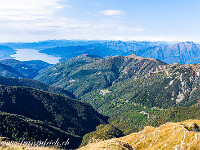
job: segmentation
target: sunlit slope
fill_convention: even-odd
[[[140,150],[138,149],[155,150],[160,149],[164,150],[175,149],[179,150],[180,149],[190,149],[188,150],[196,149],[196,150],[200,149],[200,134],[199,130],[200,120],[187,120],[189,121],[185,121],[176,123],[168,123],[156,128],[149,126],[145,127],[145,129],[137,133],[134,133],[124,137],[111,139],[112,140],[103,141],[96,143],[89,144],[85,147],[80,148],[80,150],[97,150],[104,149],[111,150],[109,149],[118,150],[127,149],[127,150],[131,149]]]

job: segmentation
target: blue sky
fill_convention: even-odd
[[[199,42],[200,28],[200,8],[199,10],[200,0],[121,0],[0,0],[1,3],[0,8],[0,42],[17,41],[35,41],[53,39],[77,39],[100,40],[133,40],[166,41],[192,41]]]

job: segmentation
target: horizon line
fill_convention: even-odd
[[[135,40],[133,39],[129,40],[113,39],[107,40],[109,39],[45,39],[47,40],[43,39],[45,40],[31,41],[0,41],[1,44],[6,43],[36,43],[48,41],[118,41],[127,42],[131,41],[142,42],[165,42],[174,43],[189,42],[200,43],[200,41],[190,40]]]

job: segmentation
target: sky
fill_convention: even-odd
[[[200,36],[200,0],[0,0],[0,42],[27,42],[60,39],[66,39],[71,40],[75,39],[88,40],[125,40],[148,41],[191,41],[200,42],[199,34]]]

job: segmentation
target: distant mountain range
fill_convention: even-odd
[[[101,57],[109,57],[117,55],[124,56],[134,54],[138,54],[140,50],[156,46],[162,46],[167,45],[167,43],[161,42],[145,42],[147,41],[142,42],[130,41],[131,42],[113,41],[106,41],[108,42],[103,41],[99,41],[98,43],[89,44],[89,42],[87,45],[63,46],[58,46],[54,48],[44,49],[45,50],[40,50],[40,52],[59,57],[61,57],[61,61],[67,59],[78,56],[79,55],[85,54],[92,55],[97,55]]]
[[[182,42],[180,43],[179,43],[167,46],[162,46],[150,48],[142,50],[144,53],[140,55],[144,57],[159,59],[169,64],[176,63],[185,64],[189,64],[200,63],[200,45],[193,42]]]
[[[0,49],[2,53],[0,59],[5,59],[10,58],[10,55],[15,53],[15,49],[39,49],[41,53],[43,53],[59,57],[61,57],[61,61],[84,54],[93,55],[97,55],[101,57],[105,58],[118,55],[121,56],[126,56],[134,54],[138,56],[157,59],[161,60],[169,64],[175,63],[186,64],[200,63],[200,45],[193,42],[182,42],[174,44],[165,42],[155,42],[141,41],[143,42],[137,41],[105,41],[101,40],[97,41],[65,40],[49,40],[47,41],[43,41],[31,43],[1,43]]]
[[[101,43],[105,41],[98,40],[94,41],[96,40],[91,41],[89,40],[46,40],[46,41],[30,42],[31,43],[16,42],[0,43],[0,45],[3,45],[8,47],[12,47],[14,49],[41,49],[52,48],[58,46],[72,46],[85,45],[97,43]]]
[[[7,137],[11,140],[20,142],[24,138],[31,141],[38,140],[43,140],[47,138],[54,140],[60,137],[63,141],[69,138],[71,141],[71,145],[61,148],[74,149],[86,145],[90,142],[97,142],[100,140],[107,140],[111,138],[118,138],[125,135],[142,130],[147,126],[158,126],[168,122],[179,122],[188,119],[200,119],[200,65],[199,61],[200,51],[200,46],[192,42],[184,42],[171,45],[164,42],[139,42],[133,41],[129,42],[115,41],[67,41],[50,41],[40,42],[32,44],[42,52],[48,54],[61,57],[62,62],[52,65],[39,60],[23,61],[8,58],[0,61],[0,142],[3,137]],[[122,140],[115,139],[119,146],[130,149],[129,145],[124,144],[126,137]],[[15,47],[31,46],[31,43],[15,43]],[[7,56],[16,50],[10,49]],[[140,148],[140,143],[135,142],[135,146]],[[186,129],[190,132],[190,127],[182,126]],[[55,47],[56,43],[60,45]],[[133,138],[135,141],[139,138]],[[94,144],[95,148],[99,146]],[[9,43],[11,47],[13,43]],[[86,149],[91,148],[87,146]]]
[[[97,55],[103,57],[109,57],[117,55],[121,56],[125,56],[134,54],[138,56],[157,59],[161,60],[169,64],[175,63],[186,64],[200,63],[200,45],[193,42],[183,42],[171,45],[167,44],[168,43],[156,42],[131,42],[113,41],[109,41],[111,42],[107,42],[94,44],[79,46],[72,46],[58,47],[47,49],[41,50],[40,52],[52,55],[61,57],[61,60],[63,60],[83,54],[93,55]]]
[[[8,59],[12,57],[9,55],[15,54],[15,50],[14,49],[7,46],[0,45],[0,59]]]

